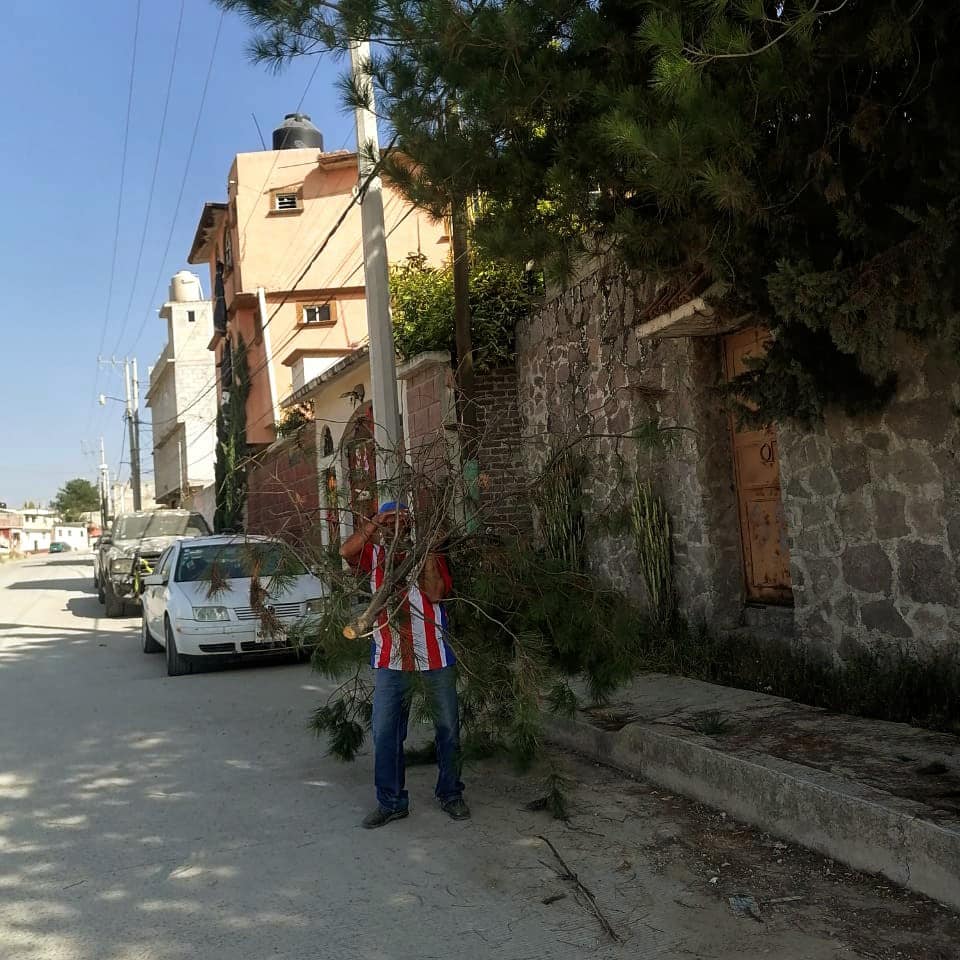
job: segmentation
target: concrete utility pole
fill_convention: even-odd
[[[109,507],[109,469],[106,461],[105,452],[104,439],[101,435],[100,440],[100,461],[99,468],[101,512],[101,531],[105,533],[107,526],[107,522],[110,514]]]
[[[377,484],[399,483],[401,459],[398,449],[402,439],[397,389],[394,341],[390,311],[389,278],[381,178],[378,174],[372,178],[361,201],[361,215],[366,305],[368,323],[374,434],[377,451]],[[373,84],[367,69],[371,51],[367,41],[353,42],[350,50],[351,68],[358,88],[364,91],[366,104],[357,106],[355,113],[359,176],[361,184],[365,182],[379,160],[379,142],[374,104]]]
[[[137,370],[136,359],[124,362],[124,377],[126,404],[126,415],[128,422],[130,450],[131,474],[131,482],[134,510],[138,512],[141,508],[140,462],[139,447],[139,408]]]

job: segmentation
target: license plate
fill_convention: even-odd
[[[277,647],[287,645],[288,641],[285,629],[278,630],[272,633],[267,633],[259,628],[256,633],[256,640],[258,644]]]

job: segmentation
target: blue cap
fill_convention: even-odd
[[[401,501],[389,501],[379,507],[379,512],[388,512],[402,510],[408,510],[407,505]]]

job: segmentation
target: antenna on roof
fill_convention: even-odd
[[[252,111],[251,115],[255,124],[261,144],[262,150],[267,150],[266,144],[259,124],[255,115]]]

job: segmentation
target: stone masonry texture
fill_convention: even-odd
[[[527,480],[534,483],[552,451],[573,441],[586,457],[589,562],[613,584],[642,599],[644,594],[625,510],[637,479],[651,478],[671,513],[676,577],[681,608],[692,619],[704,618],[720,628],[742,622],[744,599],[740,537],[728,418],[716,389],[722,375],[720,338],[639,339],[637,332],[649,290],[626,274],[597,272],[548,302],[517,329],[518,394]],[[790,548],[797,637],[841,658],[854,644],[901,645],[919,656],[960,642],[960,370],[944,346],[923,347],[904,337],[898,344],[899,389],[895,400],[883,414],[854,419],[832,412],[818,428],[806,431],[788,423],[778,426],[782,489]],[[633,437],[652,421],[678,429],[674,447],[658,451]]]
[[[585,456],[588,466],[585,485],[589,562],[614,584],[640,600],[645,591],[636,559],[628,512],[637,481],[651,479],[666,503],[672,518],[676,581],[681,606],[690,618],[730,627],[739,622],[743,603],[736,496],[733,491],[729,429],[714,390],[721,371],[721,353],[717,340],[640,340],[637,335],[638,315],[645,302],[643,290],[624,276],[596,273],[548,303],[517,330],[520,411],[522,415],[528,472],[534,481],[553,451],[570,443]],[[640,439],[651,423],[666,428],[671,444],[667,449]]]
[[[786,425],[779,429],[781,469],[794,579],[795,621],[800,635],[842,656],[851,644],[895,642],[918,656],[960,644],[960,367],[944,345],[921,346],[904,336],[897,344],[898,392],[892,404],[881,414],[854,419],[833,413],[813,432]],[[818,571],[836,569],[836,576],[818,576]]]

